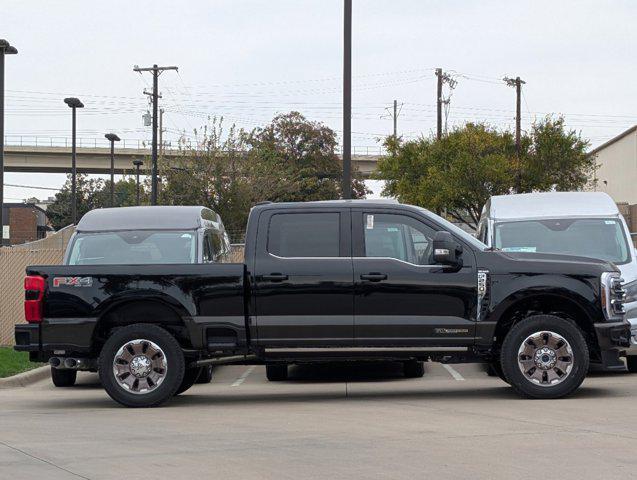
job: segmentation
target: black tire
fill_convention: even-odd
[[[288,368],[287,364],[275,364],[271,365],[266,365],[266,376],[269,381],[284,381],[288,379]]]
[[[633,373],[637,373],[637,355],[627,355],[626,358],[626,363],[628,372]]]
[[[199,383],[198,380],[202,372],[202,367],[198,367],[192,368],[185,369],[183,379],[179,387],[175,393],[175,396],[185,392],[192,387],[195,383]]]
[[[504,339],[501,352],[501,364],[504,376],[517,393],[525,397],[541,399],[552,399],[564,397],[574,392],[582,383],[589,369],[589,350],[581,330],[571,321],[552,315],[534,315],[523,320],[514,325]],[[541,385],[530,380],[522,371],[518,363],[518,352],[528,337],[543,332],[553,332],[562,337],[571,347],[572,355],[568,356],[570,360],[570,372],[564,378],[554,385],[547,384]],[[528,372],[537,372],[542,375],[542,369],[531,367]],[[544,338],[550,338],[549,334]],[[545,346],[547,340],[543,340]]]
[[[210,383],[213,377],[213,371],[214,367],[212,365],[208,365],[208,366],[201,367],[201,370],[199,375],[195,383],[198,384],[205,384]]]
[[[405,378],[420,378],[424,376],[425,371],[424,366],[424,362],[415,360],[411,360],[403,362],[403,370]]]
[[[53,384],[57,387],[70,387],[74,386],[76,381],[77,375],[77,370],[69,369],[59,369],[51,367],[51,376]]]
[[[122,405],[129,407],[153,407],[158,406],[172,398],[182,384],[185,371],[185,361],[182,349],[176,340],[169,332],[155,325],[147,324],[134,324],[114,331],[107,340],[103,347],[98,360],[98,371],[100,380],[109,396]],[[161,383],[157,382],[155,387],[147,392],[133,393],[119,384],[113,371],[114,360],[119,349],[138,339],[142,339],[154,343],[164,353],[158,357],[164,360],[166,364]]]

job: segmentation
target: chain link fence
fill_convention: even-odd
[[[24,295],[23,284],[26,267],[30,265],[53,265],[62,263],[65,249],[74,230],[74,226],[69,226],[44,239],[15,246],[0,248],[0,291],[2,295],[0,302],[0,345],[14,345],[14,323],[24,323],[24,313],[23,308]]]

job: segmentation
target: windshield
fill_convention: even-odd
[[[427,216],[434,217],[434,220],[442,226],[451,233],[459,237],[479,250],[484,250],[488,247],[482,242],[456,225],[441,217],[428,210],[421,207],[415,207],[426,213]]]
[[[621,220],[614,218],[600,219],[554,219],[519,221],[496,223],[495,228],[494,246],[502,251],[515,252],[530,252],[563,254],[580,256],[605,260],[618,264],[626,263],[630,260],[628,244],[624,234]]]
[[[75,237],[69,259],[69,265],[143,264],[187,264],[196,262],[196,231],[123,231],[121,232],[93,233],[79,233]]]

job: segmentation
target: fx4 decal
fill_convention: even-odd
[[[59,287],[64,285],[78,287],[92,287],[92,277],[53,277],[53,287]]]

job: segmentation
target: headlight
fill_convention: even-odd
[[[622,280],[618,272],[603,272],[600,279],[601,289],[601,303],[607,320],[621,319],[624,312],[623,305],[625,298],[625,292],[622,286]]]
[[[637,301],[637,280],[634,281],[623,285],[626,294],[625,296],[625,300],[623,300],[627,303]]]

